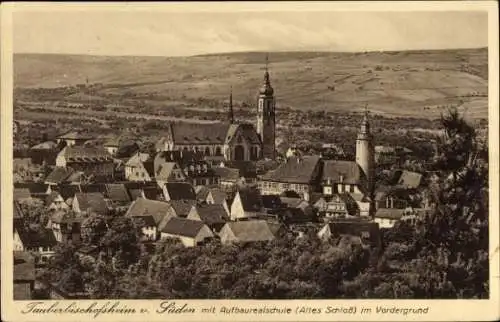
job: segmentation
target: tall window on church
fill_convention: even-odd
[[[236,145],[234,151],[234,159],[238,161],[244,160],[244,150],[243,146],[239,145]]]
[[[205,155],[210,156],[211,154],[210,149],[211,148],[207,147],[205,149]]]
[[[217,156],[221,156],[222,154],[221,148],[218,146],[217,146],[215,151],[215,155]]]

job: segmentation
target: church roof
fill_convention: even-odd
[[[242,134],[251,144],[260,144],[260,139],[253,125],[245,123],[238,124],[220,123],[203,124],[183,123],[172,123],[166,136],[172,139],[173,143],[179,145],[199,145],[212,144],[221,145],[230,142],[239,130]],[[160,139],[165,141],[165,138]]]

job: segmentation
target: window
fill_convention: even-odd
[[[210,156],[211,154],[210,148],[208,147],[206,147],[205,150],[205,155]]]
[[[349,192],[354,193],[354,187],[355,186],[351,185],[349,187]]]
[[[370,233],[368,231],[364,231],[361,233],[361,237],[364,238],[370,238]]]
[[[221,149],[218,145],[218,147],[216,147],[215,155],[217,156],[221,156],[222,154]]]

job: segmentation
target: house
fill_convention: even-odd
[[[227,160],[258,160],[262,154],[262,143],[259,135],[252,124],[211,123],[207,124],[175,123],[171,123],[164,135],[158,142],[156,146],[157,151],[173,151],[171,150],[200,152],[208,156],[223,156]]]
[[[150,158],[148,154],[143,154],[138,152],[129,159],[125,164],[125,179],[128,181],[136,181],[147,182],[151,181],[155,178],[154,167],[154,161]]]
[[[225,167],[226,166],[222,167],[215,167],[214,170],[215,175],[218,177],[219,183],[221,185],[227,187],[231,187],[237,185],[241,185],[245,183],[245,178],[241,175],[240,174],[240,169]]]
[[[374,218],[374,222],[378,223],[381,229],[382,228],[393,228],[396,223],[401,220],[401,219],[404,215],[405,209],[391,208],[379,208],[378,210],[377,208]]]
[[[159,164],[157,169],[155,169],[155,173],[156,181],[160,183],[175,182],[186,182],[187,178],[183,171],[176,162],[166,162]]]
[[[243,179],[246,184],[251,184],[257,182],[257,168],[256,164],[258,163],[262,165],[264,163],[270,163],[274,160],[264,159],[257,161],[225,161],[220,164],[219,167],[226,167],[232,169],[237,169],[239,173],[239,177]]]
[[[57,186],[53,186],[52,189],[53,191],[57,191],[65,201],[67,204],[71,205],[73,199],[76,193],[78,193],[82,192],[80,188],[80,185],[66,184],[62,184]]]
[[[67,146],[58,153],[56,160],[56,166],[61,167],[70,167],[76,171],[80,171],[87,175],[91,175],[97,177],[113,178],[114,172],[114,164],[112,156],[105,150],[97,147],[81,146]]]
[[[50,194],[52,191],[51,186],[48,185],[43,183],[31,182],[27,182],[25,183],[15,183],[14,185],[14,189],[28,189],[30,194],[31,198],[37,198],[43,200],[45,200],[46,196]]]
[[[112,137],[105,142],[103,146],[110,155],[115,156],[118,151],[118,149],[120,146],[120,138],[118,137]]]
[[[57,156],[60,151],[56,143],[48,141],[36,145],[30,148],[28,154],[31,159],[32,163],[36,165],[55,165],[56,160]]]
[[[163,190],[166,201],[175,200],[196,200],[196,195],[193,187],[190,183],[182,182],[168,182],[163,185]]]
[[[61,135],[56,138],[58,144],[64,142],[67,144],[65,145],[69,147],[77,145],[82,145],[86,142],[95,138],[92,135],[81,133],[74,131],[72,131]]]
[[[257,189],[246,188],[248,189],[240,189],[236,194],[231,205],[231,220],[244,220],[252,218],[256,218],[265,214],[261,196]]]
[[[187,219],[194,220],[203,221],[212,231],[219,232],[226,222],[230,221],[229,215],[225,208],[220,204],[202,204],[192,208],[187,217]]]
[[[398,186],[403,187],[407,189],[416,189],[421,186],[423,175],[419,173],[405,170],[403,170],[400,175],[398,180],[397,183]]]
[[[174,239],[179,239],[185,247],[193,247],[204,243],[213,238],[214,238],[214,234],[206,224],[202,221],[188,219],[175,217],[171,217],[161,229],[161,239],[173,238]]]
[[[230,211],[227,200],[228,197],[226,192],[218,188],[202,186],[199,186],[195,188],[197,202],[201,203],[212,204],[222,205],[229,215]]]
[[[84,219],[82,216],[76,215],[66,211],[62,210],[58,210],[50,214],[50,216],[46,228],[51,230],[57,242],[65,242],[70,241],[76,244],[80,243],[81,239],[81,224]]]
[[[264,220],[252,220],[248,221],[229,222],[225,224],[219,233],[219,235],[222,244],[240,243],[255,242],[260,242],[271,241],[276,238],[271,227],[269,223]]]
[[[166,202],[150,200],[142,198],[137,198],[130,206],[125,215],[141,222],[142,231],[148,240],[156,240],[158,237],[161,230],[167,221],[172,217],[176,217],[175,211],[171,205]]]
[[[140,147],[137,142],[136,142],[132,140],[126,140],[122,142],[121,142],[119,146],[114,155],[116,158],[123,159],[128,159],[132,157],[134,155],[139,152],[140,148]]]
[[[31,200],[32,198],[30,191],[28,188],[14,188],[13,193],[13,199],[16,201],[24,201]]]
[[[56,166],[49,174],[45,179],[45,184],[52,185],[57,185],[68,182],[68,178],[72,175],[74,171],[72,168],[66,167],[58,167]]]
[[[352,220],[341,220],[328,223],[323,226],[317,234],[318,238],[325,240],[338,237],[347,236],[351,236],[359,238],[363,246],[368,246],[379,249],[381,246],[381,240],[379,228],[379,224],[368,220],[358,219]]]
[[[194,185],[214,185],[219,183],[219,177],[213,168],[205,161],[200,161],[195,164],[192,164],[184,168],[183,172],[187,177],[188,180]]]
[[[313,206],[318,212],[318,215],[326,221],[333,220],[331,219],[346,218],[358,216],[360,215],[359,207],[356,202],[350,195],[346,193],[340,194],[335,194],[322,197],[315,202]]]
[[[13,297],[14,301],[25,300],[31,300],[34,288],[35,278],[35,262],[33,257],[30,253],[22,251],[14,251],[13,254],[14,259],[13,276]]]
[[[91,192],[87,193],[76,193],[72,201],[72,210],[76,213],[81,214],[79,213],[84,213],[89,214],[93,212],[103,215],[107,214],[108,210],[109,210],[103,194],[99,192]]]
[[[293,191],[306,198],[316,189],[321,168],[320,163],[320,158],[317,156],[306,156],[302,157],[291,157],[284,163],[274,170],[269,172],[262,176],[259,182],[259,188],[262,194],[281,194],[286,191]]]
[[[45,205],[48,209],[53,210],[65,210],[69,209],[69,206],[59,192],[55,191],[52,191],[47,197],[45,201]]]
[[[116,183],[110,184],[104,184],[105,191],[104,192],[105,201],[107,201],[109,208],[126,210],[129,206],[132,200],[124,184]]]
[[[37,255],[36,264],[46,264],[51,257],[55,254],[54,248],[57,244],[57,241],[52,230],[44,228],[37,230],[31,230],[24,225],[21,221],[15,222],[14,229],[13,250],[16,251],[30,252]]]
[[[365,194],[364,186],[366,185],[366,180],[363,171],[357,163],[352,161],[329,160],[325,160],[321,177],[322,190],[324,195],[331,195],[335,193],[345,193]]]

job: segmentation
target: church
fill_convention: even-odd
[[[156,144],[156,152],[167,151],[189,151],[200,152],[208,156],[221,156],[227,161],[256,161],[262,159],[275,159],[276,155],[275,139],[276,121],[276,107],[274,95],[274,90],[271,85],[267,62],[267,58],[263,84],[259,91],[257,106],[257,127],[249,123],[235,123],[232,102],[232,93],[230,94],[228,118],[227,122],[223,122],[208,124],[176,123],[170,123],[166,132]]]

